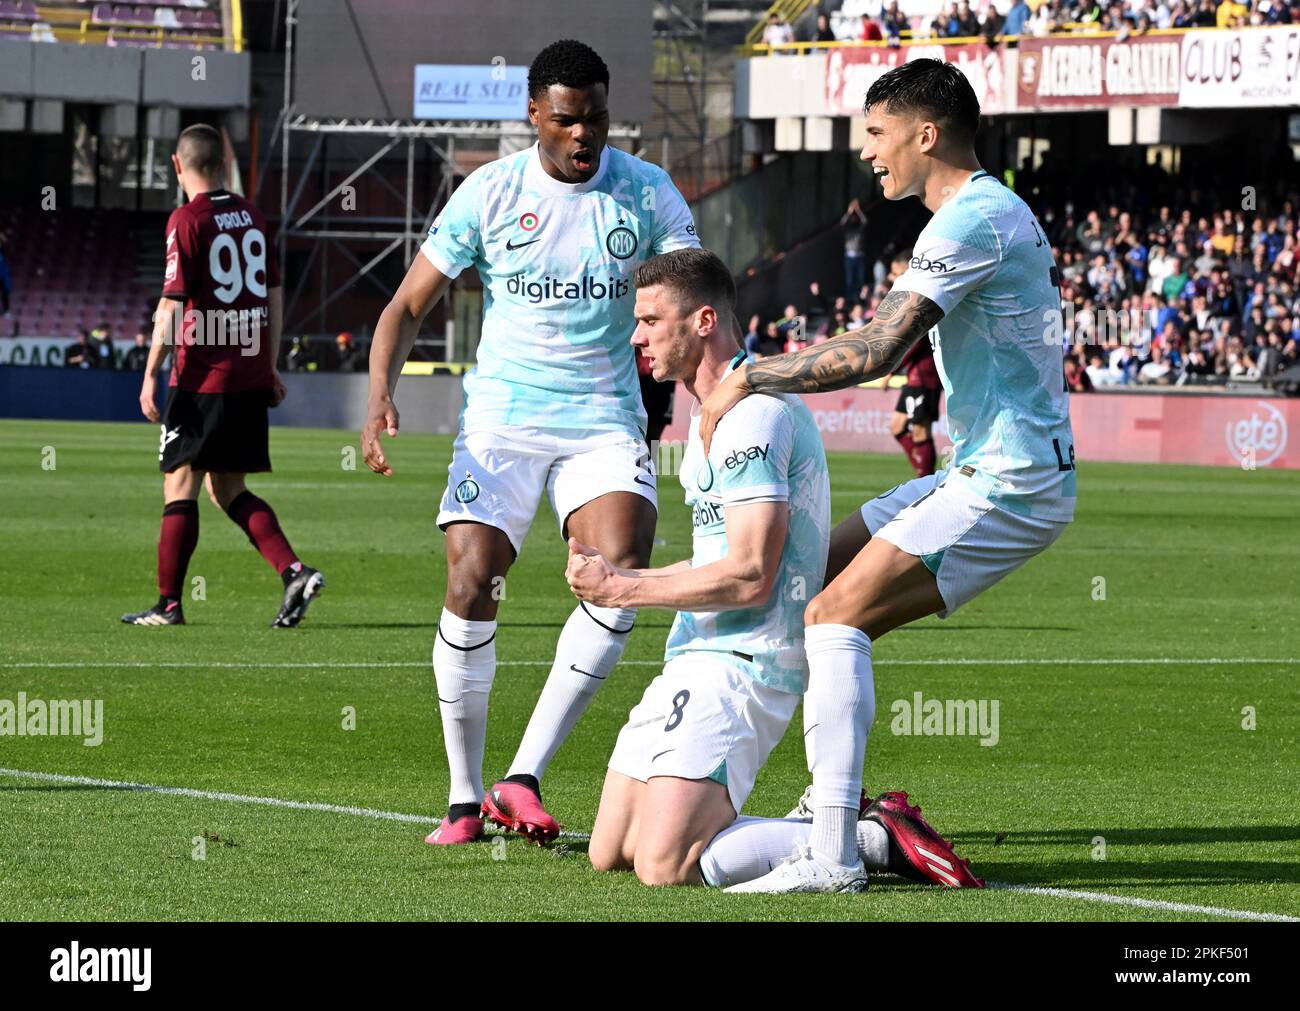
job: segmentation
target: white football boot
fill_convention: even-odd
[[[825,860],[808,847],[799,847],[792,856],[783,861],[767,874],[755,879],[725,888],[728,893],[777,894],[857,892],[865,891],[868,885],[868,877],[861,860],[854,866],[842,866]]]

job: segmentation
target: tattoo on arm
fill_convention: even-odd
[[[745,376],[747,386],[754,392],[780,392],[811,393],[839,390],[878,378],[894,370],[904,356],[943,316],[942,310],[931,300],[915,292],[891,291],[880,303],[872,320],[859,330],[794,353],[771,357],[747,366]]]

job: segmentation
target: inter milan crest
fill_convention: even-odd
[[[465,504],[472,502],[480,495],[480,487],[467,472],[466,478],[456,486],[455,493],[455,497],[458,502]]]
[[[632,256],[637,250],[638,244],[636,233],[624,226],[623,216],[620,214],[617,227],[608,234],[606,244],[609,253],[619,259],[626,259]]]

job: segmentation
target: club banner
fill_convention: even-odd
[[[958,45],[934,45],[837,47],[830,50],[826,65],[826,116],[861,116],[867,90],[883,74],[904,62],[924,58],[945,60],[957,66],[971,82],[984,115],[1010,111],[1005,96],[1003,50],[977,43]]]
[[[837,47],[830,49],[826,65],[826,114],[830,116],[863,116],[863,103],[868,89],[880,76],[902,63],[906,50],[894,47],[871,46],[867,47]]]
[[[1019,45],[1017,103],[1022,108],[1099,108],[1142,105],[1176,106],[1179,101],[1180,52],[1186,36],[1147,36],[1118,41],[1108,38],[1069,37],[1022,39]]]
[[[1206,30],[1183,35],[1179,97],[1181,105],[1188,107],[1223,107],[1300,105],[1300,25],[1232,30]]]

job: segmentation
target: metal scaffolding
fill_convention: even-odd
[[[284,331],[300,330],[315,315],[317,332],[325,332],[326,308],[364,279],[388,298],[394,291],[373,274],[376,267],[400,248],[407,265],[457,183],[457,142],[495,143],[500,148],[512,142],[525,147],[536,135],[528,122],[431,121],[427,120],[328,118],[306,116],[295,111],[293,84],[296,28],[303,0],[286,0],[284,21],[285,39],[283,103],[267,147],[263,169],[258,175],[259,189],[278,142],[280,158],[280,225],[277,250],[283,265],[290,240],[308,247],[308,256],[284,302]],[[362,177],[373,180],[394,195],[406,210],[402,216],[346,214],[347,228],[331,218],[330,205]],[[329,140],[333,137],[358,138],[373,145],[373,150],[335,183],[330,179]],[[427,209],[417,214],[414,204],[417,148],[432,153],[437,162],[438,181]],[[342,257],[351,269],[348,279],[326,295],[331,250]],[[326,190],[311,208],[300,210],[301,195],[317,173]],[[302,293],[314,267],[319,270],[318,297],[311,306],[300,306]],[[611,124],[610,140],[634,140],[640,136],[639,124]],[[404,150],[401,168],[395,171],[394,156]],[[384,243],[380,251],[363,259],[378,241]]]

